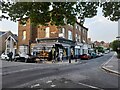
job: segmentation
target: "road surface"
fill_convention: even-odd
[[[75,64],[53,64],[42,64],[30,63],[12,62],[2,61],[2,88],[40,88],[43,90],[45,89],[43,88],[87,88],[98,89],[103,90],[107,88],[116,88],[116,90],[117,90],[118,86],[118,80],[119,76],[112,74],[101,69],[101,65],[110,59],[114,53],[108,53],[110,54],[105,54],[104,56],[93,59],[87,60],[80,60],[80,62]]]

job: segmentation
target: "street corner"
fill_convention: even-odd
[[[113,70],[107,67],[103,66],[101,68],[107,72],[112,73],[118,75],[120,75],[120,72],[119,72],[115,70]]]
[[[112,73],[119,75],[120,75],[118,64],[118,60],[116,56],[116,54],[114,54],[108,61],[102,64],[101,68],[106,71]]]

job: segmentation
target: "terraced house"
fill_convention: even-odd
[[[54,47],[56,52],[58,55],[61,51],[63,53],[64,57],[64,58],[73,57],[71,58],[76,58],[80,55],[84,53],[88,53],[87,42],[87,36],[88,28],[87,28],[83,26],[79,23],[76,20],[76,24],[74,26],[68,25],[60,26],[58,27],[54,25],[50,25],[46,26],[39,25],[35,27],[36,26],[33,26],[30,20],[31,19],[28,19],[26,24],[24,25],[20,24],[20,22],[19,21],[18,28],[18,47],[20,52],[24,52],[34,54],[34,53],[42,51],[44,49],[46,51],[51,52],[51,51]]]

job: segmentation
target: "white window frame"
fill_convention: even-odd
[[[63,27],[58,30],[62,30],[60,31],[59,32],[59,37],[63,37],[64,39],[65,35],[65,28]]]
[[[45,32],[45,37],[49,38],[50,36],[50,28],[48,27],[46,27]]]
[[[69,40],[73,40],[72,37],[72,31],[68,30],[68,38]]]
[[[22,33],[22,40],[26,40],[26,36],[27,36],[26,30],[25,29]]]

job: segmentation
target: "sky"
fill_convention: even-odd
[[[116,39],[116,38],[118,35],[118,22],[114,22],[109,20],[103,16],[102,9],[100,8],[98,8],[98,12],[96,16],[92,18],[86,19],[84,26],[88,28],[89,29],[88,33],[88,37],[92,39],[92,41],[100,41],[111,42]]]
[[[98,8],[98,12],[97,16],[94,17],[89,19],[86,19],[84,25],[86,27],[89,29],[88,32],[88,38],[91,38],[92,41],[100,41],[111,42],[116,39],[116,38],[118,35],[118,22],[113,22],[109,20],[103,16],[102,17],[102,13],[101,8]],[[0,31],[10,31],[14,33],[14,34],[18,34],[18,23],[16,22],[11,21],[7,20],[3,20],[1,21],[0,22]]]

